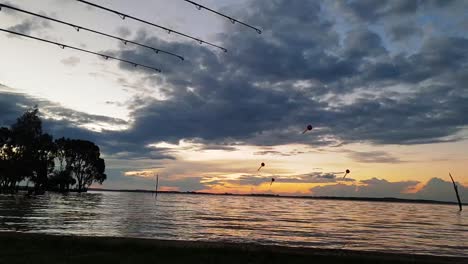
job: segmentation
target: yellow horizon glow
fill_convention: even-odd
[[[468,176],[465,171],[464,166],[468,160],[460,145],[468,147],[468,141],[461,142],[441,143],[436,144],[401,146],[393,145],[375,146],[363,143],[346,145],[340,148],[315,148],[305,145],[293,144],[267,147],[257,146],[235,146],[235,150],[231,151],[219,150],[202,150],[203,145],[184,141],[177,144],[162,142],[150,145],[155,148],[167,148],[178,160],[164,162],[161,168],[146,170],[127,171],[124,175],[142,177],[152,177],[156,171],[165,175],[173,180],[181,180],[188,177],[197,177],[201,178],[200,182],[211,187],[201,191],[215,193],[284,193],[311,194],[310,188],[329,185],[337,183],[298,183],[276,182],[270,187],[269,179],[258,185],[234,183],[243,176],[250,177],[262,177],[266,179],[273,177],[279,177],[283,179],[316,172],[342,172],[347,169],[351,170],[349,177],[355,179],[355,183],[340,182],[346,184],[359,184],[359,181],[374,178],[384,179],[390,182],[412,181],[420,183],[405,193],[415,193],[422,188],[426,182],[433,178],[441,178],[449,182],[448,174],[450,170],[456,181],[463,185],[468,187]],[[350,157],[350,152],[371,152],[373,151],[383,151],[400,160],[395,163],[377,163],[361,162],[354,160]],[[264,155],[255,154],[265,150],[289,153],[300,150],[304,153],[285,156],[268,154]],[[435,145],[444,152],[433,152]],[[266,166],[257,171],[261,162],[265,162]]]

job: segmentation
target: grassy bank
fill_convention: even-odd
[[[468,263],[468,259],[441,257],[375,253],[340,250],[325,250],[263,246],[244,244],[230,244],[168,241],[124,238],[80,237],[55,236],[32,234],[10,233],[0,233],[0,263],[45,263],[49,264],[60,263],[133,263],[220,263],[253,263],[364,263]]]

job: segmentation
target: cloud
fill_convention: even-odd
[[[104,52],[133,61],[162,68],[164,73],[130,80],[121,77],[117,83],[139,94],[127,102],[131,122],[107,117],[85,114],[43,101],[47,127],[58,135],[91,139],[102,145],[109,157],[137,162],[149,159],[171,160],[175,157],[166,149],[147,147],[152,144],[163,142],[177,144],[183,140],[200,143],[199,150],[215,149],[234,150],[243,144],[267,147],[290,144],[303,144],[311,146],[341,146],[346,143],[395,144],[399,145],[460,141],[468,126],[468,76],[468,40],[461,23],[445,15],[454,9],[463,10],[467,1],[296,1],[278,0],[274,1],[251,1],[235,16],[263,29],[264,33],[260,35],[232,25],[223,32],[213,37],[215,42],[228,48],[229,52],[225,54],[207,46],[189,42],[169,42],[143,30],[132,34],[136,42],[150,43],[163,49],[184,55],[185,61],[144,49],[123,45],[116,49]],[[10,94],[0,98],[1,122],[8,124],[22,112],[24,105],[37,104],[37,99]],[[350,158],[362,162],[394,163],[402,161],[384,152],[354,152],[349,154]],[[429,12],[433,21],[443,20],[452,25],[449,33],[419,17]],[[255,154],[261,155],[294,155],[299,153],[266,149]],[[129,73],[146,73],[146,70],[125,64],[118,65]],[[21,31],[36,30],[31,22],[26,20],[17,25]],[[403,48],[400,42],[415,34],[419,34],[417,38]],[[316,128],[305,135],[299,134],[309,122]],[[119,35],[126,36],[129,32],[124,28],[118,28]],[[306,181],[312,179],[301,175],[297,181]],[[386,186],[384,181],[374,186]],[[434,33],[425,29],[432,26]],[[317,176],[316,180],[325,180]]]
[[[210,185],[222,184],[233,184],[253,186],[259,186],[266,183],[270,183],[272,178],[274,178],[276,183],[291,183],[300,184],[323,183],[352,182],[356,181],[350,177],[343,179],[344,172],[312,172],[307,174],[295,175],[274,175],[276,174],[268,175],[242,174],[234,177],[232,175],[222,176],[217,175],[215,176],[206,176],[203,178],[203,182]]]
[[[354,151],[348,151],[349,153],[349,157],[355,161],[357,162],[364,163],[398,163],[402,162],[401,160],[385,152],[381,151],[360,152]]]
[[[360,185],[350,185],[340,184],[314,187],[310,190],[314,196],[331,196],[354,197],[391,197],[400,196],[411,187],[416,186],[419,182],[415,181],[393,182],[389,182],[383,179],[372,178],[372,179],[360,181]]]
[[[128,38],[132,33],[129,28],[121,26],[115,31],[119,34],[117,35],[121,36],[123,38]]]
[[[227,167],[223,168],[216,164],[185,162],[174,164],[155,162],[155,160],[173,160],[170,149],[162,147],[141,146],[137,143],[115,142],[107,138],[108,132],[99,133],[77,127],[81,123],[102,121],[119,123],[121,121],[102,117],[76,112],[45,100],[35,98],[15,92],[3,86],[0,98],[1,124],[8,125],[28,107],[37,104],[44,109],[43,113],[54,112],[54,118],[44,118],[45,130],[57,136],[65,136],[81,138],[92,140],[98,143],[105,153],[111,176],[109,183],[104,184],[106,188],[132,188],[149,189],[143,186],[152,186],[152,181],[138,178],[154,175],[154,171],[162,171],[164,175],[161,181],[161,186],[184,191],[194,191],[207,190],[214,186],[258,186],[270,182],[272,177],[275,178],[277,184],[292,183],[297,184],[326,184],[311,188],[312,195],[319,196],[379,197],[392,197],[426,199],[430,199],[446,201],[456,201],[451,182],[436,178],[432,179],[425,184],[415,181],[390,182],[383,179],[374,178],[366,180],[356,181],[350,178],[342,179],[343,172],[325,172],[315,171],[310,173],[298,175],[290,175],[284,174],[263,176],[244,174],[234,178],[218,176],[224,174],[235,173],[238,169]],[[348,152],[361,162],[400,162],[384,152]],[[468,196],[468,188],[459,183],[459,191],[464,202]],[[221,168],[217,177],[206,168],[213,166]],[[136,176],[132,180],[127,176]],[[205,146],[195,144],[194,147]],[[154,168],[149,170],[144,168]]]
[[[446,181],[440,178],[433,178],[426,183],[420,190],[413,194],[414,197],[425,199],[434,199],[444,201],[449,201],[456,202],[456,196],[454,191],[452,182]],[[468,186],[465,186],[457,182],[459,192],[462,202],[467,203],[468,201]]]
[[[37,31],[43,29],[51,28],[51,23],[47,20],[40,19],[36,18],[31,18],[33,19],[25,19],[21,22],[13,26],[7,28],[8,30],[24,34],[29,35],[35,31]],[[43,15],[47,14],[41,13],[39,14]]]
[[[183,139],[213,142],[217,145],[238,143],[269,146],[281,144],[304,143],[317,146],[366,141],[379,144],[416,144],[460,140],[456,135],[468,125],[465,115],[468,96],[465,91],[468,45],[468,40],[460,37],[442,36],[427,39],[412,56],[391,56],[381,36],[367,27],[357,26],[343,34],[336,30],[335,20],[329,17],[318,2],[292,3],[288,1],[252,2],[244,19],[263,28],[265,33],[260,36],[235,29],[219,36],[221,43],[229,49],[228,54],[221,55],[209,47],[183,42],[179,43],[167,42],[141,31],[137,33],[136,40],[143,43],[151,43],[186,56],[188,61],[183,62],[162,54],[156,55],[151,50],[127,48],[110,52],[128,59],[164,68],[164,74],[157,77],[147,77],[134,87],[157,86],[164,99],[140,98],[134,102],[138,107],[130,106],[132,122],[128,130],[112,133],[107,136],[116,141],[143,146],[160,141],[178,142]],[[394,1],[382,3],[360,1],[348,6],[355,11],[377,10],[372,16],[382,17],[388,14],[404,14],[413,12],[420,7],[406,1]],[[310,122],[320,128],[305,137],[294,132]],[[405,91],[387,91],[396,85],[406,86]],[[121,63],[122,68],[128,71],[142,70]],[[343,95],[354,98],[344,103]],[[360,95],[358,89],[367,92]],[[308,84],[301,87],[298,83]]]
[[[297,143],[318,146],[329,146],[355,142],[368,142],[376,144],[419,144],[462,140],[458,134],[468,126],[466,117],[468,98],[465,87],[468,80],[463,73],[467,70],[468,39],[461,37],[447,36],[427,37],[419,49],[410,55],[401,54],[391,55],[383,36],[392,32],[378,32],[370,27],[351,23],[349,29],[343,31],[332,15],[340,9],[324,8],[327,4],[318,2],[292,3],[288,1],[260,2],[252,1],[243,19],[264,29],[263,36],[236,29],[219,35],[220,44],[228,48],[230,52],[221,55],[209,47],[187,42],[167,42],[141,31],[136,34],[136,42],[151,43],[174,52],[184,54],[187,60],[183,62],[163,54],[156,55],[152,51],[131,47],[108,52],[127,59],[164,68],[164,74],[154,77],[147,77],[134,84],[122,79],[121,84],[148,93],[157,89],[162,98],[155,99],[151,96],[137,98],[128,105],[132,121],[127,130],[107,133],[108,138],[150,153],[144,146],[159,141],[178,142],[183,139],[203,141],[219,148],[223,145],[242,144],[266,146]],[[356,2],[341,2],[339,6],[360,17],[372,10],[367,18],[370,23],[376,18],[413,13],[422,8],[419,2],[397,1],[360,1]],[[313,123],[318,129],[305,136],[296,133],[307,123]],[[436,11],[450,6],[442,6],[437,1],[426,4]],[[122,68],[128,71],[145,71],[121,63]]]
[[[317,196],[359,197],[371,197],[386,198],[391,197],[413,199],[424,199],[456,202],[457,200],[453,188],[452,183],[438,178],[434,178],[423,184],[417,181],[410,181],[390,182],[383,179],[373,178],[371,179],[359,181],[352,185],[346,185],[341,183],[333,185],[321,186],[311,188],[312,195]],[[462,201],[467,202],[468,187],[458,184]]]
[[[64,65],[73,67],[77,66],[80,62],[80,58],[72,56],[73,57],[69,57],[61,60],[62,64],[64,64]]]
[[[423,31],[419,28],[413,25],[402,24],[398,24],[390,28],[390,32],[389,32],[392,39],[396,41],[404,40],[411,37],[420,37],[423,33]]]
[[[130,129],[115,136],[125,141],[138,141],[142,144],[161,141],[177,142],[182,139],[195,139],[205,141],[270,146],[281,144],[302,143],[314,145],[335,145],[354,142],[369,142],[377,144],[419,144],[462,140],[457,136],[468,124],[466,117],[468,96],[463,88],[467,81],[463,74],[467,69],[468,40],[460,37],[442,36],[427,39],[415,53],[409,56],[401,54],[391,55],[381,36],[367,27],[358,26],[342,34],[335,30],[334,20],[327,17],[316,2],[295,4],[285,1],[252,2],[244,19],[255,25],[261,25],[265,32],[262,36],[234,30],[220,36],[223,45],[229,49],[228,55],[220,55],[208,47],[187,43],[169,43],[141,31],[137,35],[137,41],[145,43],[154,43],[163,48],[184,54],[188,60],[182,63],[166,56],[156,56],[150,51],[139,49],[114,50],[109,52],[131,60],[162,67],[165,74],[153,78],[153,85],[159,88],[165,99],[144,98],[131,114],[135,121]],[[420,7],[406,1],[386,2],[374,16],[411,13]],[[320,129],[305,137],[294,133],[310,121]],[[351,8],[365,10],[373,3],[364,2]],[[122,68],[129,71],[142,71],[122,64]],[[403,89],[392,90],[395,86],[407,87]],[[354,99],[344,101],[344,95]]]
[[[120,129],[124,128],[128,125],[127,121],[120,119],[106,116],[94,115],[77,111],[64,107],[59,104],[43,99],[34,97],[18,92],[13,89],[2,86],[0,90],[0,126],[9,126],[15,122],[17,117],[21,116],[27,109],[37,105],[40,110],[40,114],[43,120],[43,126],[45,131],[51,134],[56,138],[63,137],[77,138],[94,141],[104,150],[109,157],[117,157],[129,159],[141,159],[144,152],[144,158],[167,159],[174,159],[170,156],[158,151],[158,149],[151,148],[137,143],[125,142],[121,142],[107,136],[111,129]]]
[[[448,7],[457,3],[461,5],[463,1],[449,0],[412,1],[400,0],[391,0],[374,1],[370,0],[348,1],[339,1],[342,8],[363,21],[370,22],[375,22],[382,19],[394,19],[415,14],[418,10],[430,8],[440,9]]]

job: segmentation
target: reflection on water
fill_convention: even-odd
[[[31,198],[0,195],[0,231],[12,231],[101,236],[139,237],[160,239],[247,242],[291,246],[334,248],[458,256],[468,256],[468,221],[466,212],[459,213],[457,206],[344,201],[333,201],[260,197],[214,196],[204,195],[159,194],[157,202],[151,194],[135,193],[91,192],[93,193],[64,195],[52,194]]]

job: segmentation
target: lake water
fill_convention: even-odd
[[[12,231],[75,235],[132,237],[177,240],[189,240],[235,242],[246,242],[273,245],[362,250],[457,256],[468,256],[468,212],[459,213],[456,205],[443,205],[342,201],[279,198],[168,194],[159,194],[156,201],[152,194],[138,193],[92,192],[91,193],[63,195],[53,194],[27,199],[20,196],[0,195],[0,231]]]

